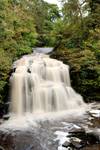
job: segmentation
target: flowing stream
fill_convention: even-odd
[[[99,150],[100,146],[100,127],[99,129],[100,123],[100,106],[97,110],[97,105],[89,105],[85,104],[81,95],[75,92],[71,85],[69,71],[69,66],[64,64],[60,61],[51,58],[47,55],[40,53],[32,53],[34,54],[24,56],[13,64],[13,68],[14,72],[12,74],[10,79],[11,91],[10,90],[11,95],[10,112],[10,116],[9,120],[3,122],[0,126],[0,150],[76,150],[80,149],[85,150]]]

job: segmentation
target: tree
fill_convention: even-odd
[[[11,69],[11,65],[14,60],[15,60],[23,54],[28,53],[30,53],[33,46],[35,45],[37,36],[36,29],[35,31],[34,19],[32,15],[29,10],[26,10],[25,6],[21,4],[22,0],[21,2],[16,0],[2,0],[4,1],[0,1],[0,103],[3,103],[7,97],[6,96],[8,92],[9,92],[7,86],[8,88],[9,74]]]
[[[53,54],[52,57],[56,58],[70,65],[71,73],[72,85],[78,92],[82,94],[82,95],[86,101],[98,100],[100,99],[100,95],[99,91],[100,87],[100,39],[100,14],[100,2],[97,0],[80,0],[82,1],[76,0],[62,0],[62,18],[59,22],[58,20],[54,28],[53,32],[56,38],[56,41],[59,41],[59,43],[56,50]]]

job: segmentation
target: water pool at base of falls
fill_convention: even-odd
[[[100,146],[100,113],[99,109],[94,108],[90,107],[87,111],[83,109],[71,110],[61,113],[56,113],[42,114],[41,116],[37,115],[34,115],[29,113],[23,116],[17,116],[16,118],[16,115],[12,117],[7,121],[0,125],[0,146],[1,150],[70,150],[80,150],[99,150]]]

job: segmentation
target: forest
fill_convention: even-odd
[[[4,111],[5,104],[9,101],[9,80],[11,73],[12,63],[23,55],[27,54],[32,53],[32,47],[54,47],[54,51],[50,54],[52,58],[55,58],[62,61],[70,66],[71,79],[71,83],[75,90],[81,94],[86,102],[100,101],[100,0],[61,0],[61,8],[54,4],[50,4],[42,0],[2,0],[0,3],[0,109]]]

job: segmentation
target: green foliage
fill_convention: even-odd
[[[42,3],[38,3],[40,4],[36,6],[38,7],[35,6],[35,9],[33,8],[34,13],[35,17],[36,28],[38,35],[38,40],[37,45],[40,46],[54,46],[55,42],[54,41],[54,38],[56,37],[52,36],[52,32],[54,25],[57,19],[58,20],[61,16],[60,17],[59,7],[58,9],[57,5],[52,4],[48,4],[48,3],[43,1]],[[39,1],[40,0],[36,1],[36,3],[40,2]]]
[[[2,0],[4,1],[0,1],[0,103],[3,103],[6,99],[7,101],[8,88],[9,74],[11,69],[11,65],[12,61],[16,60],[18,57],[26,53],[30,53],[31,52],[31,48],[35,45],[37,41],[36,39],[37,35],[35,27],[34,20],[33,16],[29,10],[26,10],[25,5],[22,5],[22,1],[17,2],[19,1],[10,0],[12,1],[6,0]]]
[[[83,50],[77,49],[79,48],[73,49],[65,49],[63,45],[59,45],[61,46],[52,54],[52,57],[60,60],[67,64],[69,64],[70,68],[71,78],[72,85],[76,91],[80,93],[84,98],[85,101],[91,101],[91,102],[96,100],[99,101],[100,99],[100,91],[99,93],[100,85],[100,63],[99,65],[97,58],[96,60],[95,52],[92,51],[88,49]]]
[[[55,41],[59,42],[58,43],[56,51],[52,54],[52,57],[62,60],[65,63],[69,64],[71,73],[72,85],[76,90],[84,96],[85,101],[87,101],[100,100],[100,91],[99,93],[100,87],[100,2],[97,0],[85,0],[87,1],[82,0],[81,2],[78,0],[62,0],[62,9],[63,19],[57,21],[54,28],[52,32],[56,38]]]
[[[17,1],[10,1],[6,0],[2,2],[0,2],[1,9],[0,10],[0,20],[1,26],[0,31],[0,37],[1,47],[6,51],[10,52],[12,56],[13,57],[17,57],[25,53],[27,53],[31,52],[31,47],[35,45],[36,41],[36,36],[37,36],[34,23],[34,19],[30,11],[26,9],[25,5],[22,5],[22,2],[18,1],[21,2],[17,4]]]
[[[4,92],[5,87],[7,87],[9,77],[9,73],[11,68],[11,60],[8,55],[8,53],[5,53],[3,49],[0,49],[0,103],[4,103],[3,102],[4,97],[6,97],[7,91],[5,90]]]

